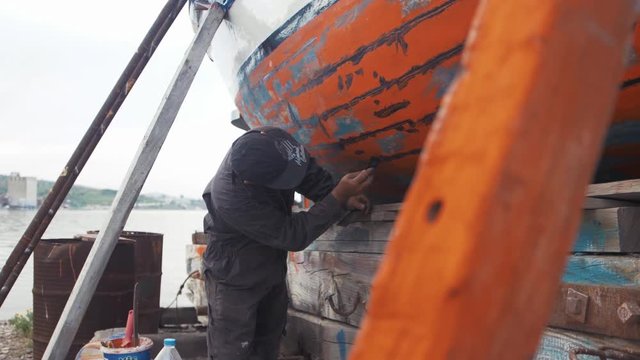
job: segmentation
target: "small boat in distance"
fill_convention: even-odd
[[[369,165],[373,159],[379,164],[371,196],[376,203],[387,203],[401,200],[410,183],[425,138],[430,129],[444,94],[461,69],[460,62],[464,45],[478,2],[474,0],[285,0],[236,0],[210,47],[210,55],[217,65],[238,108],[249,126],[274,125],[285,129],[306,146],[319,163],[337,176]],[[620,84],[621,89],[601,160],[593,182],[606,182],[640,177],[640,68],[637,55],[640,47],[636,25],[633,46],[628,53],[628,69]],[[197,22],[208,0],[191,0],[190,9],[193,21]]]

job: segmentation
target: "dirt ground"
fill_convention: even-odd
[[[5,321],[0,321],[0,339],[2,339],[2,343],[0,345],[0,360],[29,360],[33,359],[33,353],[30,344],[30,340],[18,335],[14,330],[12,326]]]

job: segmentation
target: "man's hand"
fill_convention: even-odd
[[[358,195],[350,197],[347,201],[346,206],[347,210],[359,210],[365,213],[369,213],[370,207],[370,202],[367,196],[360,194],[362,195]]]
[[[369,168],[358,172],[349,173],[343,176],[340,181],[332,191],[331,193],[344,207],[348,207],[348,202],[350,202],[357,206],[362,203],[358,200],[349,201],[351,198],[362,195],[365,190],[370,186],[373,180],[373,168]]]

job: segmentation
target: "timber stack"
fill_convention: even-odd
[[[535,359],[579,359],[582,354],[605,358],[640,358],[640,179],[589,185],[584,203],[583,218],[573,251],[569,254],[565,272],[559,287],[554,309],[542,338]],[[284,346],[288,354],[302,354],[313,360],[346,360],[362,320],[366,314],[372,281],[383,255],[401,204],[376,205],[369,216],[355,212],[330,229],[304,251],[290,254],[288,262],[288,282],[291,302]]]

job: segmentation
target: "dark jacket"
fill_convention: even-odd
[[[207,186],[203,195],[208,211],[204,223],[205,231],[209,240],[204,263],[206,271],[210,271],[215,278],[225,284],[240,287],[271,286],[283,282],[286,274],[286,259],[288,251],[299,251],[304,249],[344,215],[344,211],[337,200],[330,193],[336,184],[330,174],[316,164],[314,158],[310,159],[307,172],[301,184],[295,189],[282,191],[255,185],[246,184],[232,172],[228,153],[216,174]],[[292,213],[295,191],[316,203],[306,212]]]

